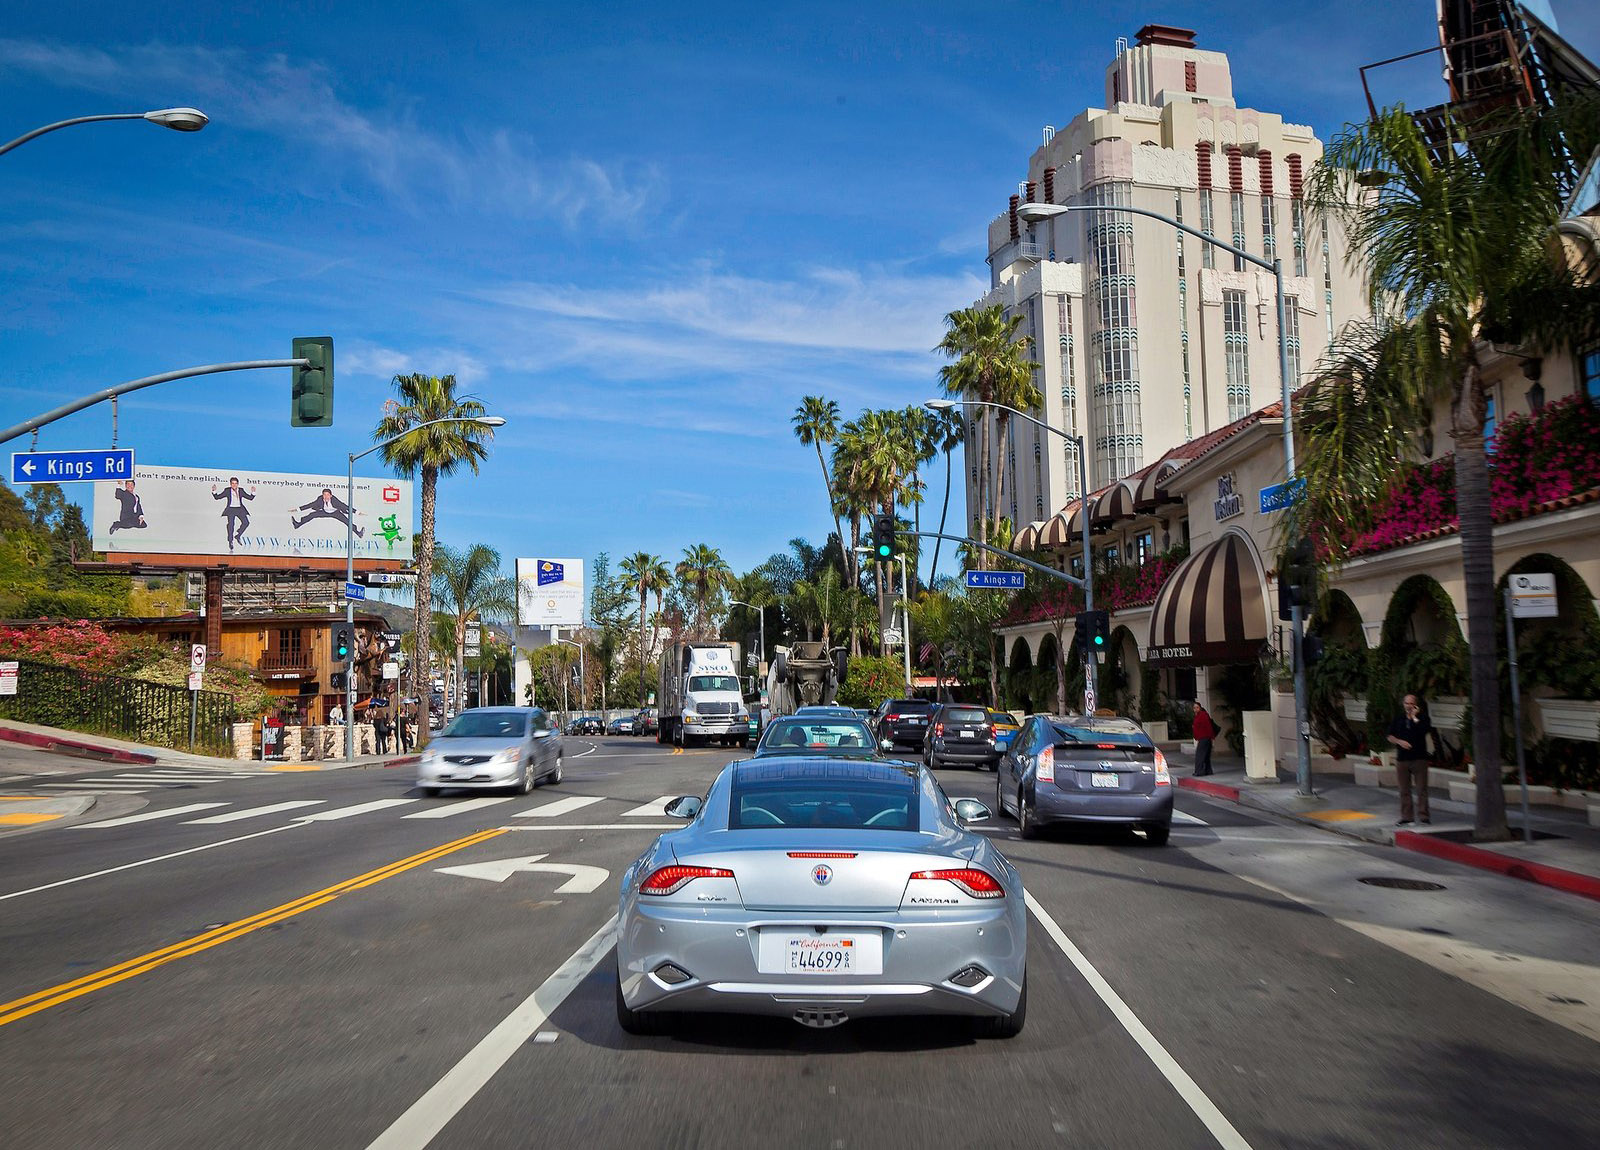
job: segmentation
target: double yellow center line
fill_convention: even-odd
[[[226,924],[161,949],[0,1005],[0,1027],[44,1010],[136,976],[173,961],[191,956],[259,929],[323,905],[338,898],[470,846],[492,839],[506,831],[497,828],[479,832],[414,855],[242,920]]]

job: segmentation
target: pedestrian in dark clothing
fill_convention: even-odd
[[[1212,760],[1213,743],[1219,731],[1215,723],[1203,705],[1195,703],[1192,729],[1196,745],[1193,775],[1198,776],[1213,775]]]
[[[410,704],[402,704],[398,712],[396,730],[398,750],[400,754],[407,754],[411,747],[411,738],[409,725],[413,717],[413,711]]]
[[[1397,782],[1400,794],[1400,817],[1396,825],[1406,825],[1413,822],[1414,817],[1423,824],[1430,823],[1428,784],[1428,771],[1431,757],[1428,750],[1428,740],[1435,733],[1427,716],[1422,711],[1417,696],[1409,694],[1404,697],[1402,713],[1392,721],[1386,740],[1396,747]],[[1413,804],[1413,782],[1416,788],[1415,808]]]
[[[376,752],[381,755],[388,753],[389,741],[391,726],[386,708],[374,708],[370,709],[374,728]]]

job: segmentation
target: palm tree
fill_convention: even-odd
[[[517,611],[517,585],[515,580],[502,574],[500,553],[480,543],[463,552],[441,545],[435,549],[432,590],[442,609],[455,617],[454,663],[459,696],[464,697],[464,658],[467,624],[475,619],[493,618],[504,621],[515,619]]]
[[[647,597],[653,590],[658,598],[658,612],[660,597],[671,580],[671,574],[661,557],[641,551],[620,561],[619,568],[629,579],[639,598],[640,706],[646,698],[646,669],[650,660],[650,653],[646,645],[647,611]]]
[[[1551,111],[1523,113],[1493,125],[1477,122],[1471,134],[1452,122],[1448,146],[1434,147],[1405,110],[1396,108],[1343,132],[1330,144],[1310,183],[1312,200],[1346,222],[1351,258],[1363,263],[1375,312],[1398,317],[1372,326],[1364,347],[1359,330],[1324,363],[1313,386],[1326,419],[1318,437],[1307,436],[1307,474],[1324,485],[1313,498],[1334,523],[1360,522],[1362,510],[1393,483],[1397,469],[1372,462],[1417,457],[1418,422],[1448,400],[1455,469],[1471,680],[1473,751],[1477,766],[1475,838],[1507,838],[1503,794],[1492,523],[1485,424],[1489,398],[1481,363],[1490,342],[1546,347],[1572,343],[1594,322],[1594,288],[1576,292],[1566,267],[1549,258],[1547,243],[1561,215],[1568,147],[1581,139],[1562,136],[1561,116]],[[1371,416],[1370,403],[1399,399],[1391,419]],[[1342,462],[1355,464],[1336,486],[1326,484]],[[1584,136],[1591,147],[1595,136],[1592,106]],[[1312,526],[1301,513],[1296,530]]]
[[[466,419],[484,415],[485,409],[476,398],[457,394],[454,374],[441,377],[415,374],[394,376],[393,382],[401,404],[379,422],[372,435],[377,443],[404,434],[403,438],[382,448],[381,459],[401,476],[421,476],[421,530],[417,540],[414,627],[418,649],[426,649],[430,624],[437,479],[450,475],[466,464],[476,476],[493,434],[492,428],[472,423],[444,423],[403,434],[423,423],[444,419]],[[428,696],[429,670],[426,660],[417,660],[412,667],[412,693],[420,699]]]
[[[964,420],[956,409],[947,409],[933,414],[935,434],[939,451],[943,451],[946,461],[946,484],[940,518],[939,534],[944,535],[952,484],[952,457],[954,448],[964,441]],[[942,540],[936,538],[934,554],[928,584],[931,588],[936,578]]]
[[[1026,356],[1031,339],[1015,335],[1023,317],[1017,315],[1007,316],[1001,304],[985,308],[969,308],[950,312],[945,318],[947,332],[935,350],[942,351],[954,361],[940,368],[940,377],[947,394],[980,401],[1005,403],[1026,410],[1039,406],[1038,392],[1031,382],[1034,365]],[[987,542],[989,526],[986,516],[992,514],[996,522],[1001,514],[1009,419],[1003,411],[997,421],[999,444],[992,484],[987,419],[981,423],[978,501],[979,542]],[[987,566],[986,556],[980,556],[980,566]]]
[[[674,569],[676,576],[692,587],[696,604],[695,630],[697,635],[704,636],[708,602],[713,591],[723,586],[732,575],[732,570],[717,550],[704,543],[685,548],[682,559]]]
[[[836,401],[819,396],[804,396],[792,419],[795,433],[802,445],[814,446],[823,475],[836,532],[843,540],[843,535],[833,482],[822,450],[824,444],[832,444],[837,436],[840,410]],[[854,558],[853,553],[846,553],[846,572],[850,571]]]

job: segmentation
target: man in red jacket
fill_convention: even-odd
[[[1213,742],[1219,731],[1215,723],[1202,704],[1196,702],[1194,712],[1192,729],[1196,744],[1195,759],[1193,776],[1211,775],[1213,771],[1211,762]]]

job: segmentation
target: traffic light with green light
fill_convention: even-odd
[[[353,627],[348,624],[336,624],[332,629],[332,657],[335,662],[342,665],[348,663],[353,647]]]
[[[873,543],[877,558],[881,561],[891,558],[895,551],[896,520],[894,514],[881,514],[875,517],[873,529]]]
[[[333,425],[333,385],[334,379],[333,342],[331,337],[295,337],[292,341],[292,358],[309,360],[308,366],[293,368],[291,424],[296,427],[328,427]]]

